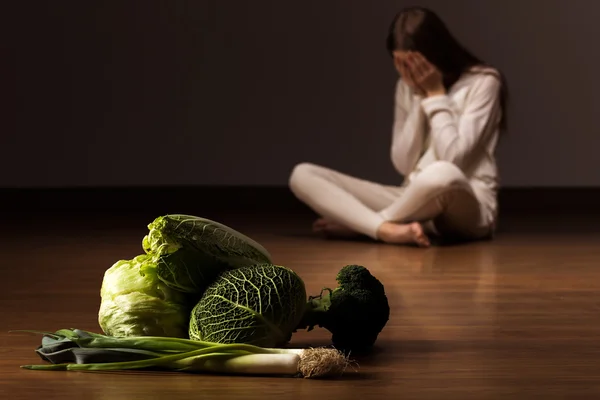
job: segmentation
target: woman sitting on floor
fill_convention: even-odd
[[[431,245],[430,237],[457,240],[479,240],[493,237],[497,222],[498,169],[494,155],[499,135],[505,124],[505,83],[498,70],[486,65],[465,49],[451,34],[442,20],[433,12],[425,8],[411,7],[400,12],[392,21],[386,46],[400,75],[396,87],[391,159],[398,172],[405,177],[402,186],[383,185],[350,176],[323,166],[306,163],[298,164],[292,172],[289,184],[294,195],[321,216],[314,224],[314,231],[337,237],[364,235],[378,241],[394,244],[410,244],[426,247]]]

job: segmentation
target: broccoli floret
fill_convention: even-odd
[[[310,296],[307,305],[303,318],[297,329],[306,329],[310,332],[316,325],[332,332],[332,344],[337,348],[344,351],[361,352],[368,351],[373,345],[389,319],[390,311],[387,297],[382,283],[370,273],[368,269],[359,265],[347,265],[338,272],[336,279],[338,287],[334,289],[324,288],[318,296]]]

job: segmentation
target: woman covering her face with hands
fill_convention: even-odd
[[[429,96],[442,95],[446,93],[441,72],[426,59],[421,53],[413,51],[393,51],[394,64],[400,75],[404,80],[406,84],[412,88],[418,94],[424,96]]]
[[[290,188],[297,197],[321,216],[313,225],[315,231],[334,237],[366,236],[389,244],[410,244],[425,247],[430,246],[432,237],[453,240],[479,240],[493,237],[497,223],[497,193],[499,182],[495,153],[498,137],[505,124],[506,90],[504,80],[498,70],[485,64],[470,53],[455,39],[441,19],[433,11],[419,7],[411,7],[398,13],[391,24],[387,40],[387,48],[399,77],[396,85],[391,148],[390,155],[393,166],[404,178],[402,186],[390,186],[368,181],[322,166],[306,163],[296,165],[290,178]]]

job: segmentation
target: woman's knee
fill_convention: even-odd
[[[315,174],[317,166],[311,163],[304,162],[298,164],[293,168],[289,178],[288,184],[292,191],[296,192],[306,185],[311,179]]]
[[[434,188],[441,188],[461,186],[468,183],[464,173],[453,163],[445,161],[436,161],[422,170],[418,177],[418,179],[421,183]]]

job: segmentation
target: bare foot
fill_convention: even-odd
[[[379,228],[378,233],[378,237],[384,242],[392,244],[415,244],[420,247],[429,247],[430,243],[429,239],[425,233],[421,224],[417,222],[407,224],[403,224],[388,222],[384,222]]]
[[[313,224],[313,231],[321,234],[327,237],[336,238],[352,238],[357,236],[359,234],[346,227],[337,223],[321,218],[316,220]]]

